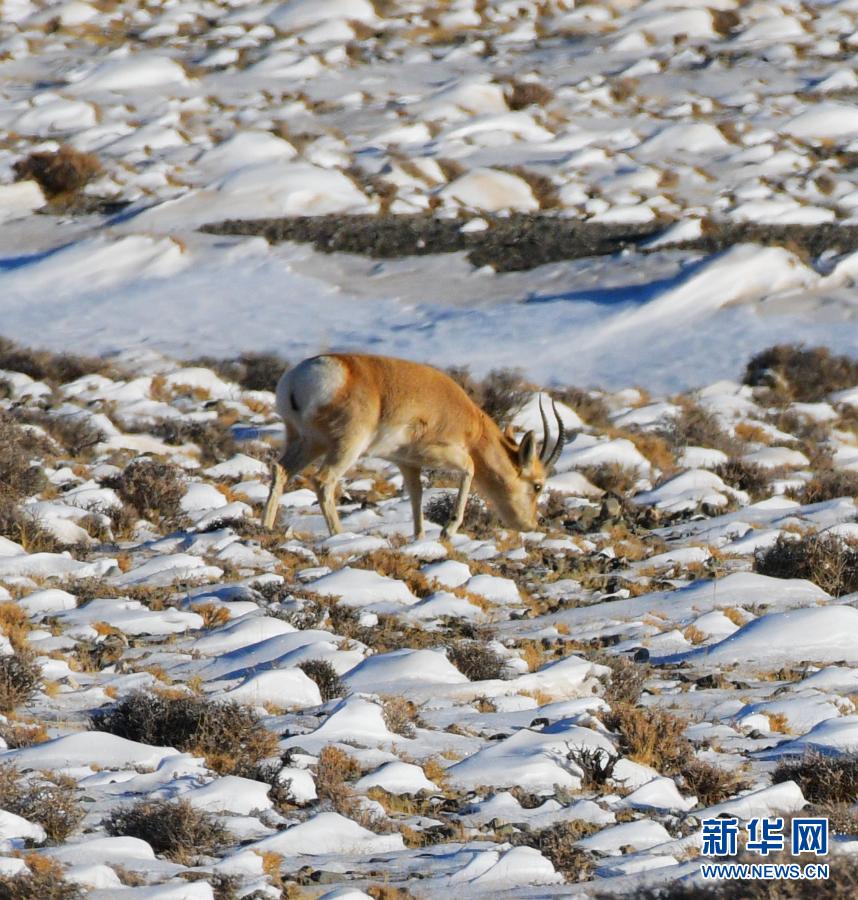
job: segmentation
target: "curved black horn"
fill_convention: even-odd
[[[543,431],[543,441],[539,453],[539,460],[544,463],[548,453],[548,449],[550,434],[548,420],[544,410],[542,398],[542,391],[539,394],[539,410],[542,421]]]
[[[556,462],[563,448],[566,438],[566,433],[564,424],[557,408],[556,403],[552,400],[552,408],[558,427],[558,437],[549,457],[544,462],[545,469],[550,470]],[[546,421],[546,444],[548,434]]]

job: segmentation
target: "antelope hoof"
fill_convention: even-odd
[[[456,535],[458,530],[458,526],[451,524],[444,527],[441,532],[441,539],[448,539]]]

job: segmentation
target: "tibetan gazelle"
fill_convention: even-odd
[[[425,467],[457,472],[461,475],[454,515],[441,535],[454,535],[462,523],[471,484],[490,502],[507,528],[532,531],[537,525],[537,501],[547,475],[562,450],[566,434],[556,406],[552,408],[558,427],[557,439],[550,450],[548,420],[540,404],[544,437],[539,453],[534,432],[528,431],[517,444],[510,429],[503,431],[450,377],[429,366],[397,358],[359,354],[331,353],[306,359],[280,377],[276,390],[276,407],[286,426],[287,442],[281,458],[273,465],[272,480],[262,522],[272,528],[277,516],[279,501],[288,478],[320,458],[315,490],[330,534],[342,531],[334,499],[337,482],[363,455],[386,459],[399,466],[411,501],[416,539],[424,536],[421,471]]]

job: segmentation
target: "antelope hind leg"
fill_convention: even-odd
[[[272,464],[271,477],[271,482],[268,496],[264,510],[262,523],[265,528],[272,528],[275,523],[277,515],[279,501],[286,483],[288,475],[286,470],[280,462],[276,462]]]

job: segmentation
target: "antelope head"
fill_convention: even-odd
[[[537,526],[538,500],[546,481],[563,448],[566,438],[565,428],[556,405],[552,400],[552,410],[558,429],[557,436],[552,446],[548,419],[540,395],[539,408],[543,429],[542,445],[538,450],[535,433],[531,430],[523,436],[520,443],[516,444],[509,428],[505,433],[506,447],[515,472],[513,477],[505,478],[501,489],[487,492],[505,526],[519,530],[534,530]]]

